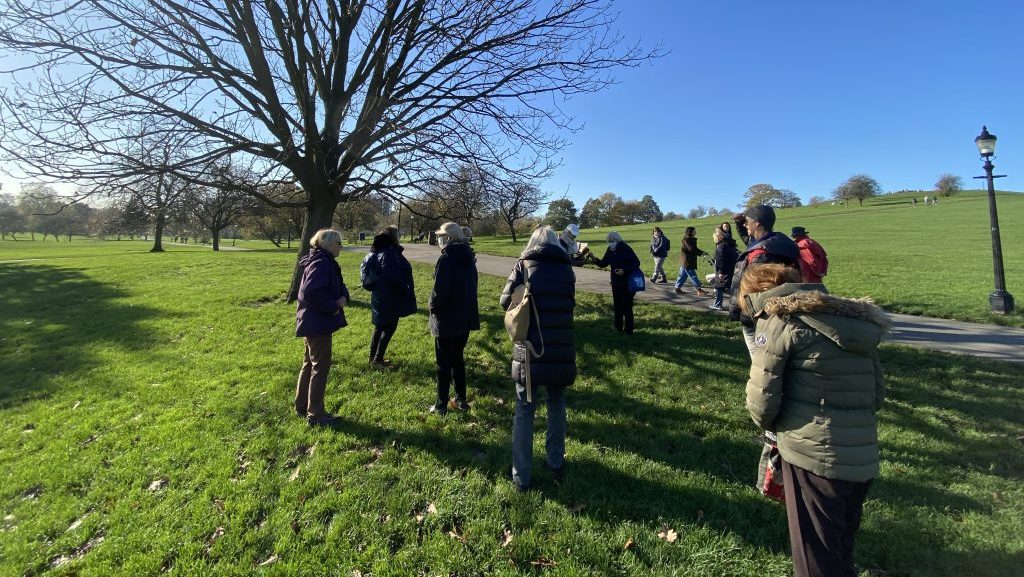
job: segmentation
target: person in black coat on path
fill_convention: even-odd
[[[715,302],[708,307],[713,310],[723,310],[722,304],[725,290],[731,286],[736,262],[739,253],[734,239],[720,228],[713,232],[713,238],[716,244],[715,253],[715,276],[712,282],[715,292]]]
[[[633,334],[634,328],[633,304],[635,293],[630,286],[630,275],[640,267],[639,259],[631,247],[624,241],[618,232],[612,231],[607,234],[608,248],[603,257],[593,261],[599,268],[610,267],[610,274],[614,311],[613,324],[616,331]]]
[[[464,350],[468,340],[470,331],[480,329],[477,292],[478,288],[478,277],[475,254],[465,238],[462,228],[457,223],[447,222],[436,232],[442,253],[435,264],[434,285],[428,304],[430,332],[435,339],[435,356],[437,367],[437,398],[428,411],[441,415],[446,415],[449,403],[450,385],[454,381],[456,397],[453,404],[459,410],[468,410]]]
[[[371,341],[369,359],[371,366],[382,368],[389,367],[392,363],[384,357],[389,343],[397,329],[399,318],[411,315],[416,311],[414,284],[411,265],[402,253],[404,249],[399,245],[397,229],[390,227],[374,236],[371,252],[373,256],[371,263],[375,268],[377,279],[371,289],[371,321],[375,328]]]
[[[513,294],[516,288],[527,284],[539,321],[531,313],[528,339],[513,343],[512,376],[516,384],[516,402],[513,432],[513,456],[512,481],[519,491],[525,490],[531,483],[533,432],[535,409],[534,396],[540,386],[545,387],[547,394],[546,464],[559,481],[563,476],[567,425],[565,393],[575,380],[577,372],[574,339],[573,317],[575,302],[575,278],[570,257],[560,244],[556,234],[548,225],[535,230],[510,275],[498,302],[505,311],[513,305]]]

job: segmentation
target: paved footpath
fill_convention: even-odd
[[[1024,363],[1024,329],[1020,329],[926,317],[890,313],[893,324],[888,340],[898,344],[925,348],[949,353],[964,354],[999,360]],[[677,305],[711,314],[727,314],[706,308],[714,301],[709,297],[698,297],[688,283],[682,295],[674,294],[674,284],[648,283],[647,290],[636,294],[639,300]],[[610,294],[608,270],[575,267],[577,290]],[[515,262],[516,258],[477,254],[478,272],[506,278]],[[434,263],[439,255],[439,247],[423,244],[406,244],[404,254],[411,260],[426,263]],[[366,251],[368,247],[353,247],[349,250]]]

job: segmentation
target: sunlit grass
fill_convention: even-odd
[[[347,313],[350,326],[337,333],[327,406],[344,417],[339,431],[311,430],[291,413],[291,395],[302,346],[294,336],[294,308],[281,300],[294,261],[287,251],[215,252],[178,249],[154,256],[144,243],[74,243],[32,253],[42,259],[0,266],[0,575],[133,575],[367,574],[381,575],[787,575],[791,570],[784,510],[752,490],[759,448],[742,400],[747,363],[737,327],[717,317],[656,305],[638,305],[638,334],[626,339],[610,331],[610,297],[580,293],[576,317],[580,378],[569,394],[568,476],[561,486],[539,466],[543,435],[537,434],[536,490],[519,495],[509,482],[512,387],[507,375],[510,346],[496,305],[502,279],[481,275],[482,330],[474,333],[468,348],[471,411],[438,419],[425,412],[434,395],[432,346],[423,312],[402,320],[389,356],[400,365],[393,373],[365,370],[370,331],[367,294],[354,286],[360,254],[340,257],[355,301]],[[883,475],[871,489],[856,562],[872,575],[1017,575],[1024,560],[1024,422],[1023,367],[886,346],[882,354],[892,393],[882,416]],[[415,264],[419,303],[427,301],[431,267]],[[678,532],[674,543],[657,536],[665,527]]]

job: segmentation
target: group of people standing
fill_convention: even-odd
[[[828,270],[824,250],[799,227],[793,229],[795,240],[773,230],[776,215],[770,206],[754,206],[715,228],[715,272],[709,281],[715,290],[714,309],[721,310],[728,290],[730,317],[740,322],[751,364],[746,389],[746,406],[755,424],[777,438],[794,566],[797,576],[854,575],[853,548],[867,491],[880,470],[876,414],[886,394],[877,347],[888,326],[884,313],[868,299],[851,299],[830,295],[820,280]],[[576,230],[560,236],[547,225],[534,231],[506,281],[498,303],[508,311],[525,285],[535,315],[526,338],[513,343],[511,373],[515,387],[511,480],[518,490],[528,490],[532,480],[532,435],[537,396],[543,388],[548,411],[544,463],[559,480],[565,475],[566,392],[577,376],[573,321],[575,297]],[[451,407],[467,410],[464,351],[470,331],[478,329],[476,258],[456,223],[446,223],[437,233],[442,248],[434,272],[434,285],[428,306],[430,330],[435,339],[437,398],[430,411],[443,414]],[[313,425],[330,424],[332,418],[324,409],[323,396],[330,359],[330,334],[344,326],[348,293],[335,258],[340,250],[340,236],[335,230],[318,231],[309,254],[301,260],[304,271],[299,296],[296,334],[305,338],[305,354],[295,397],[295,409]],[[401,282],[380,284],[389,294],[371,302],[375,328],[369,363],[387,368],[384,352],[412,293],[411,268],[399,250],[396,233],[385,232],[393,238],[373,243],[382,278],[396,270]],[[602,258],[587,257],[600,267],[610,267],[615,329],[628,334],[634,331],[632,275],[641,268],[638,256],[617,232],[611,232]],[[689,226],[684,234],[677,290],[690,278],[699,294],[705,294],[695,272],[697,257],[705,254],[697,248],[695,230]],[[656,263],[651,282],[668,282],[663,267],[671,246],[661,229],[656,227],[650,245]],[[455,381],[455,401],[449,402],[450,382]],[[735,236],[746,245],[740,253]]]

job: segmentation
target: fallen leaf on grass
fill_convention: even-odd
[[[27,423],[24,427],[22,431],[24,433],[29,433],[34,431],[36,427],[36,425],[32,423]]]
[[[66,530],[65,532],[69,532],[73,531],[82,525],[88,514],[86,514],[72,523]]]
[[[260,565],[257,566],[267,566],[277,562],[279,560],[278,556],[274,555],[272,555],[264,561],[258,564]]]
[[[446,533],[451,537],[464,543],[467,541],[464,535],[460,535],[456,530],[456,527]]]
[[[169,482],[167,478],[158,478],[150,483],[147,489],[151,492],[159,491],[166,487]]]
[[[76,401],[72,408],[72,410],[76,409],[81,405],[81,401]]]
[[[94,434],[84,440],[79,443],[79,446],[83,448],[91,444],[98,439],[98,435]]]
[[[430,503],[427,508],[427,513],[432,514],[436,514],[438,513],[438,509],[436,507],[433,503]]]
[[[505,529],[503,533],[503,539],[502,537],[501,547],[507,547],[512,543],[513,539],[513,534],[509,529]]]
[[[658,533],[658,537],[670,543],[675,542],[678,538],[678,533],[666,525],[662,525],[662,530]]]
[[[544,557],[539,558],[530,562],[532,566],[533,565],[541,567],[552,567],[557,565],[557,563],[551,560]]]
[[[298,477],[301,470],[301,465],[297,465],[293,472],[290,476],[288,480],[290,482],[295,481]]]
[[[634,547],[635,543],[632,537],[629,537],[623,547],[624,550],[628,550]]]
[[[223,536],[225,532],[225,528],[222,526],[218,526],[209,538],[208,537],[207,544],[205,549],[207,554],[213,545],[219,538]]]

